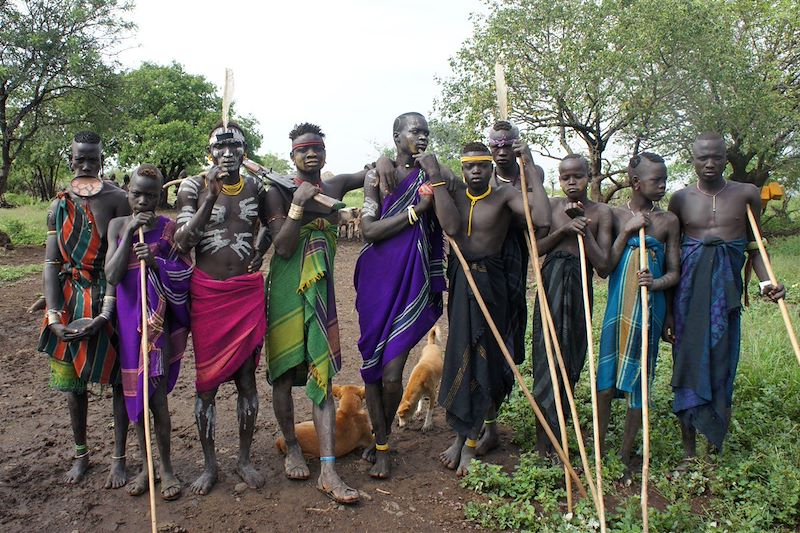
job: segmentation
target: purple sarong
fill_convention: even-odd
[[[187,343],[189,320],[189,284],[193,270],[188,257],[180,255],[174,244],[175,221],[160,215],[153,228],[143,234],[158,264],[158,270],[147,268],[148,332],[149,353],[150,395],[154,392],[160,378],[166,374],[167,380],[167,392],[171,391],[177,380],[181,360]],[[140,274],[139,263],[131,247],[129,253],[127,273],[117,286],[117,329],[119,337],[119,350],[125,403],[129,418],[133,422],[138,422],[143,412],[143,361],[141,357],[141,327]]]
[[[444,247],[442,231],[435,216],[429,211],[419,215],[419,222],[384,240],[365,245],[356,263],[354,283],[357,294],[355,305],[358,312],[361,335],[358,346],[363,358],[361,373],[366,384],[381,381],[384,368],[390,361],[414,347],[436,322],[442,313],[442,293],[445,289],[444,268]],[[418,188],[425,180],[424,173],[417,169],[411,172],[383,202],[380,219],[384,219],[406,211],[407,207],[419,202]]]

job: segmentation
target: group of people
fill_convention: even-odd
[[[44,279],[46,313],[38,348],[49,356],[52,387],[66,393],[75,444],[74,462],[64,480],[79,483],[89,467],[87,440],[87,385],[94,383],[112,385],[115,442],[106,488],[127,487],[134,496],[147,490],[146,466],[129,482],[126,473],[126,436],[131,421],[143,446],[143,382],[147,378],[160,462],[161,497],[168,500],[180,497],[181,485],[170,462],[170,416],[166,397],[175,385],[190,331],[195,355],[196,381],[195,416],[204,457],[204,471],[190,487],[193,494],[208,494],[217,480],[215,395],[222,382],[235,381],[240,445],[237,472],[248,487],[259,488],[266,481],[251,462],[251,446],[259,409],[255,372],[264,348],[276,417],[286,442],[285,476],[300,481],[311,473],[294,433],[293,386],[305,386],[320,444],[319,490],[339,503],[356,503],[360,494],[341,479],[335,469],[333,378],[342,366],[333,275],[337,216],[320,195],[340,200],[348,191],[363,187],[362,231],[365,241],[354,274],[366,400],[376,442],[363,455],[374,463],[368,475],[380,479],[391,477],[390,433],[403,390],[403,372],[410,351],[443,315],[443,293],[447,291],[448,336],[438,401],[456,435],[453,444],[439,456],[444,466],[465,474],[472,459],[498,446],[497,415],[515,380],[469,283],[474,282],[516,365],[526,359],[525,330],[528,322],[527,273],[531,261],[526,216],[533,221],[546,293],[569,382],[553,384],[544,351],[543,318],[535,311],[532,356],[535,396],[553,433],[560,431],[555,405],[582,373],[587,348],[577,236],[583,237],[589,270],[609,279],[609,294],[602,332],[597,383],[602,436],[607,430],[612,397],[625,395],[630,399],[621,454],[628,465],[641,421],[640,335],[651,338],[647,377],[652,381],[660,337],[674,343],[673,410],[679,417],[687,457],[694,455],[697,430],[720,449],[728,426],[740,336],[739,320],[744,252],[756,249],[745,215],[748,204],[758,217],[760,201],[756,187],[724,180],[725,142],[715,134],[700,135],[691,149],[698,182],[675,193],[666,212],[657,205],[666,192],[667,168],[661,156],[645,152],[631,158],[627,171],[633,193],[624,208],[614,208],[588,199],[589,165],[583,156],[567,155],[558,167],[563,197],[548,198],[543,186],[544,175],[516,127],[504,120],[491,127],[487,144],[472,141],[463,147],[459,177],[427,150],[430,132],[424,115],[404,112],[392,124],[396,158],[383,157],[359,172],[320,179],[326,156],[324,134],[315,124],[301,123],[290,132],[294,187],[270,185],[243,170],[247,146],[241,126],[220,123],[209,134],[210,169],[180,183],[175,220],[155,214],[164,181],[157,167],[143,163],[132,172],[126,192],[102,180],[102,142],[92,131],[75,134],[71,149],[72,182],[49,206]],[[751,255],[763,295],[776,301],[785,288],[771,285],[759,254]],[[649,287],[650,329],[642,332],[639,286]],[[446,238],[464,254],[472,280],[454,257],[446,261]],[[647,265],[638,264],[638,230],[646,230]],[[143,376],[142,319],[147,321],[148,376]],[[535,444],[543,455],[553,451],[541,426]],[[262,259],[270,246],[275,248],[265,280],[261,272]],[[142,317],[140,269],[145,267],[146,317]]]

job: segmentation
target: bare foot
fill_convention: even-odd
[[[250,462],[245,463],[239,462],[236,471],[243,481],[252,489],[256,489],[262,487],[265,482],[265,477],[253,467],[253,466]]]
[[[439,455],[439,458],[446,468],[453,470],[458,466],[461,453],[461,449],[464,445],[465,439],[461,437],[457,436],[451,446]]]
[[[481,456],[485,455],[499,445],[499,436],[496,428],[496,424],[493,423],[485,426],[485,430],[479,441],[475,450],[476,456]]]
[[[288,479],[295,480],[306,480],[310,477],[310,472],[303,455],[302,450],[297,442],[291,445],[287,445],[287,453],[285,459],[285,474]]]
[[[89,466],[89,456],[85,455],[84,457],[74,459],[72,468],[64,475],[63,479],[64,483],[71,484],[76,484],[83,480]]]
[[[182,488],[182,483],[173,472],[165,472],[167,471],[161,473],[161,484],[160,493],[162,498],[166,501],[172,501],[176,500],[180,497]]]
[[[360,497],[359,492],[345,484],[334,470],[332,468],[327,472],[321,472],[317,485],[318,490],[336,502],[342,504],[352,504],[358,502]]]
[[[388,450],[386,451],[376,452],[376,459],[373,467],[370,469],[369,474],[372,478],[379,479],[387,479],[390,477],[391,469],[391,461]]]
[[[129,495],[134,496],[138,496],[144,494],[148,489],[149,482],[148,481],[148,473],[145,466],[131,481],[128,485],[127,491]]]
[[[198,495],[207,495],[210,491],[216,482],[218,473],[216,465],[212,467],[207,467],[204,471],[190,487],[191,492]]]
[[[456,473],[457,477],[462,477],[468,474],[469,470],[470,462],[476,458],[476,449],[465,445],[462,448],[460,455],[460,459]]]
[[[109,488],[116,489],[124,486],[127,482],[127,475],[125,465],[125,458],[120,459],[112,459],[110,471],[104,485],[104,488],[109,489]]]
[[[367,461],[371,463],[376,463],[376,450],[374,442],[369,447],[365,448],[362,454],[362,459]]]

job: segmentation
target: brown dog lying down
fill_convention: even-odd
[[[423,403],[427,401],[427,410],[424,423],[421,429],[427,432],[432,426],[433,422],[432,417],[443,369],[443,350],[436,342],[441,335],[441,329],[435,325],[428,334],[427,344],[423,347],[421,357],[412,372],[397,411],[398,423],[399,427],[404,427],[412,417],[416,417],[423,410]],[[416,405],[416,409],[412,416],[410,410]]]
[[[337,458],[348,454],[357,448],[369,447],[373,442],[372,430],[368,415],[362,406],[365,395],[365,387],[353,385],[333,385],[333,396],[339,400],[335,423],[335,454]],[[312,420],[295,424],[295,432],[297,440],[305,456],[320,458],[319,440]],[[280,436],[274,444],[278,450],[285,455],[287,449],[284,437]]]

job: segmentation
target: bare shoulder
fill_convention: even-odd
[[[594,217],[599,218],[609,218],[613,216],[613,208],[609,205],[605,203],[599,202],[592,202],[587,208],[587,212],[591,212]]]
[[[549,201],[551,208],[555,208],[560,206],[564,204],[565,198],[563,197],[549,197]]]
[[[204,187],[204,178],[201,176],[191,176],[182,181],[178,189],[178,195],[191,199],[196,199],[198,194]]]
[[[731,188],[733,192],[735,192],[744,196],[756,197],[760,199],[760,189],[754,185],[755,184],[732,181],[729,180],[726,185]]]

